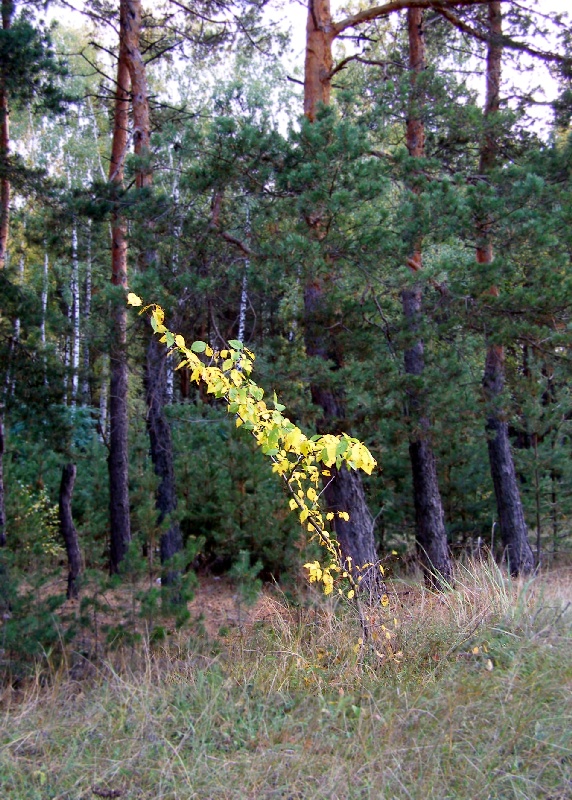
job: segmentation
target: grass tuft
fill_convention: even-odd
[[[468,563],[458,566],[453,590],[441,596],[413,583],[394,582],[390,610],[366,609],[371,637],[362,646],[358,615],[347,607],[314,596],[312,606],[295,607],[274,596],[263,621],[249,626],[224,626],[217,637],[180,631],[156,642],[144,638],[139,647],[120,650],[80,671],[55,667],[46,683],[44,670],[18,689],[4,688],[0,724],[0,783],[3,797],[18,800],[77,800],[98,797],[198,800],[345,799],[549,798],[563,800],[572,796],[572,585],[570,572],[555,572],[526,581],[511,580],[493,563]]]

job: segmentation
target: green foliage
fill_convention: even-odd
[[[12,103],[23,105],[33,102],[37,110],[59,113],[64,109],[66,101],[71,99],[63,94],[59,80],[69,74],[65,62],[56,56],[48,28],[33,23],[31,17],[24,10],[9,28],[0,29],[0,79],[5,87]]]

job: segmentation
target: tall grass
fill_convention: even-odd
[[[356,613],[316,596],[313,608],[292,607],[282,600],[272,600],[269,619],[252,627],[221,632],[215,639],[181,633],[166,644],[117,653],[96,664],[87,664],[80,679],[78,665],[52,672],[46,685],[45,670],[19,691],[5,687],[0,722],[0,782],[3,797],[19,800],[107,797],[200,800],[419,798],[441,800],[448,798],[572,798],[572,615],[567,605],[572,597],[572,574],[554,573],[525,582],[508,579],[493,563],[458,566],[454,588],[444,595],[435,595],[417,584],[394,582],[390,611],[367,610],[371,638],[360,647],[361,630]]]

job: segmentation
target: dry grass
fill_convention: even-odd
[[[77,800],[98,797],[198,800],[343,799],[543,798],[553,800],[572,798],[572,656],[571,625],[572,573],[558,571],[528,582],[510,581],[492,564],[459,566],[455,589],[441,597],[417,585],[395,582],[390,612],[369,611],[372,641],[359,648],[360,628],[354,612],[316,598],[314,607],[294,608],[278,598],[263,598],[255,611],[237,621],[220,597],[216,625],[205,618],[192,634],[180,632],[158,647],[146,643],[89,666],[81,681],[62,668],[43,686],[44,671],[17,693],[5,690],[0,725],[0,781],[2,796],[14,800]],[[404,658],[393,659],[390,654],[401,651]],[[211,634],[222,618],[216,637]]]

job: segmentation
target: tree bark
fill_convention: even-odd
[[[7,251],[9,227],[10,193],[10,183],[7,177],[3,176],[0,180],[0,270],[5,269]],[[0,159],[7,164],[9,153],[9,113],[8,94],[3,81],[0,77]],[[0,547],[6,545],[6,523],[5,500],[3,466],[4,448],[4,403],[0,397]],[[1,10],[3,30],[10,30],[14,9],[14,3],[10,0],[2,0]]]
[[[412,377],[406,389],[408,415],[412,428],[409,449],[412,472],[415,515],[416,544],[426,583],[434,589],[445,589],[452,584],[452,565],[449,553],[442,501],[439,489],[436,461],[431,442],[430,423],[426,410],[424,392],[420,384],[424,370],[424,344],[419,332],[422,319],[422,286],[417,283],[403,291],[401,296],[404,319],[410,342],[404,354],[405,374]],[[423,117],[424,100],[419,85],[419,77],[426,68],[423,22],[423,10],[415,8],[407,10],[410,80],[410,95],[406,133],[406,143],[411,158],[422,158],[425,153],[425,133]],[[422,269],[422,241],[418,238],[407,264],[414,275]]]
[[[176,511],[177,501],[172,440],[170,428],[165,416],[164,409],[167,401],[166,349],[151,335],[147,351],[146,377],[147,425],[150,438],[151,454],[155,472],[160,480],[156,496],[156,508],[159,513],[158,522],[160,526],[167,517]],[[141,18],[141,0],[121,0],[125,8],[126,26],[125,46],[132,89],[134,150],[141,163],[135,178],[138,189],[150,188],[154,179],[150,159],[150,122],[148,92],[145,67],[140,48]],[[183,542],[179,524],[173,518],[166,532],[162,533],[160,544],[161,564],[166,565],[183,548]],[[163,572],[163,583],[169,585],[178,582],[178,572],[168,567]],[[148,249],[142,255],[143,267],[150,267],[156,259],[156,254]],[[149,220],[146,227],[152,233],[152,224]]]
[[[6,520],[5,507],[4,486],[3,463],[3,459],[5,451],[4,424],[3,415],[0,413],[0,547],[4,547],[6,544]]]
[[[78,598],[79,594],[79,579],[82,565],[78,534],[74,524],[71,509],[71,504],[77,469],[75,464],[69,463],[63,466],[59,495],[59,512],[60,528],[64,541],[69,564],[68,574],[67,599]]]
[[[170,427],[165,417],[164,409],[167,399],[166,369],[167,360],[165,347],[153,337],[149,342],[147,351],[145,383],[147,410],[147,427],[150,439],[151,455],[156,475],[160,478],[156,496],[156,508],[159,513],[157,524],[161,525],[176,511],[177,503],[176,485],[174,469],[172,440]],[[179,523],[173,518],[169,523],[168,529],[161,534],[160,545],[161,564],[165,564],[182,550],[183,542]],[[163,582],[171,585],[177,578],[176,571],[167,569],[163,576]]]
[[[379,572],[373,520],[367,506],[361,477],[357,472],[333,469],[329,477],[324,478],[326,503],[329,510],[349,512],[349,523],[336,518],[335,527],[343,557],[351,560],[355,578],[360,577],[359,568],[366,564],[376,565],[363,571],[361,587],[373,596],[380,596],[386,590]],[[308,7],[304,91],[304,114],[314,123],[320,103],[327,106],[330,102],[333,30],[329,0],[308,0]],[[328,331],[330,325],[326,278],[315,275],[307,282],[304,293],[305,331],[306,355],[333,362],[335,369],[341,367],[342,357],[334,338]],[[313,403],[322,409],[322,416],[317,425],[319,433],[338,432],[345,415],[344,399],[339,391],[326,384],[314,383],[310,386]],[[321,237],[319,208],[309,221],[310,235]]]
[[[71,308],[72,328],[71,357],[70,361],[71,365],[71,406],[74,410],[77,405],[79,385],[80,345],[80,297],[79,264],[77,223],[75,216],[72,223],[72,267],[71,284],[72,304]]]
[[[334,517],[334,528],[341,550],[341,554],[351,568],[355,580],[361,578],[360,586],[373,597],[378,597],[386,591],[378,566],[379,562],[374,534],[374,522],[367,505],[360,473],[354,470],[330,468],[330,475],[324,477],[324,496],[328,511],[346,511],[349,515],[349,522]],[[329,330],[327,290],[323,279],[316,279],[306,285],[304,295],[305,323],[305,346],[307,355],[333,362],[335,369],[342,366],[341,354]],[[328,383],[312,383],[310,388],[313,403],[322,409],[322,415],[317,424],[318,433],[340,433],[345,419],[345,407],[343,395],[336,389],[332,389]]]
[[[304,93],[304,112],[310,121],[314,121],[320,104],[329,105],[331,88],[331,72],[333,64],[332,51],[332,44],[334,35],[330,6],[330,0],[308,0],[308,11],[306,37],[305,66]]]
[[[4,269],[6,258],[9,230],[9,221],[11,186],[5,170],[0,181],[0,269]],[[9,125],[9,102],[8,93],[4,81],[0,77],[0,158],[7,165],[10,148]],[[1,10],[2,18],[2,27],[5,32],[11,28],[14,9],[14,2],[10,0],[2,0]]]
[[[122,296],[115,305],[112,318],[113,336],[110,354],[109,417],[109,448],[108,465],[110,484],[110,572],[117,573],[131,541],[129,498],[128,410],[127,405],[128,379],[127,348],[127,309]],[[127,150],[129,115],[129,78],[124,41],[125,16],[122,3],[120,29],[120,45],[118,65],[113,138],[109,178],[115,205],[112,215],[112,284],[127,291],[127,253],[126,222],[120,211],[118,195],[123,181],[125,159]]]
[[[502,407],[502,395],[504,387],[504,346],[488,341],[483,378],[483,389],[487,407],[486,431],[489,458],[502,540],[511,575],[528,574],[534,569],[534,556],[528,540],[528,536],[508,434],[508,426]],[[491,2],[488,6],[488,20],[490,37],[487,47],[486,78],[486,100],[484,112],[484,133],[480,150],[479,174],[484,178],[496,164],[498,147],[495,129],[495,117],[499,110],[502,52],[502,15],[500,2]],[[477,242],[476,259],[479,264],[487,265],[493,263],[492,224],[490,217],[485,214],[477,222]],[[499,297],[498,287],[493,285],[489,290],[490,296]]]

